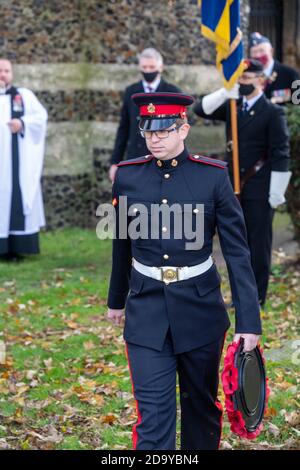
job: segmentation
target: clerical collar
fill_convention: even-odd
[[[165,160],[156,159],[155,164],[158,168],[164,169],[168,169],[175,168],[181,165],[186,162],[189,154],[188,150],[185,147],[184,150],[177,156],[171,159]]]

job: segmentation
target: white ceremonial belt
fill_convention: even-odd
[[[132,258],[132,265],[136,270],[142,274],[150,277],[157,280],[163,281],[166,283],[174,282],[188,279],[195,276],[199,275],[207,271],[213,264],[213,260],[212,256],[208,256],[210,257],[204,262],[193,266],[189,266],[177,267],[171,266],[153,267],[145,265]]]

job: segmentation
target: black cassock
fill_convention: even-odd
[[[25,218],[23,210],[22,196],[21,191],[19,177],[19,155],[18,134],[12,134],[12,147],[11,151],[12,159],[12,187],[11,206],[9,231],[25,231]],[[21,235],[11,234],[6,238],[0,238],[0,255],[11,253],[31,254],[35,254],[39,253],[39,237],[38,232],[31,234],[25,234]],[[11,119],[21,119],[23,126],[23,131],[21,131],[21,138],[24,138],[24,123],[22,120],[25,110],[22,98],[16,87],[11,86],[5,93],[11,95]]]

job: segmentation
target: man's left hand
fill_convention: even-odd
[[[243,347],[244,352],[249,352],[254,349],[257,345],[259,340],[260,335],[250,334],[236,334],[234,337],[234,342],[238,342],[242,337],[244,340],[244,349]]]
[[[8,126],[9,126],[12,133],[14,134],[20,132],[22,129],[22,121],[19,119],[12,119],[9,123],[8,121]]]

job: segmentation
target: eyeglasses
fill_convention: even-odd
[[[155,136],[159,139],[164,139],[168,138],[169,134],[170,133],[178,129],[179,129],[180,126],[176,125],[175,127],[169,130],[148,131],[146,131],[140,130],[140,132],[141,136],[147,140],[150,140],[152,135],[155,134]]]

